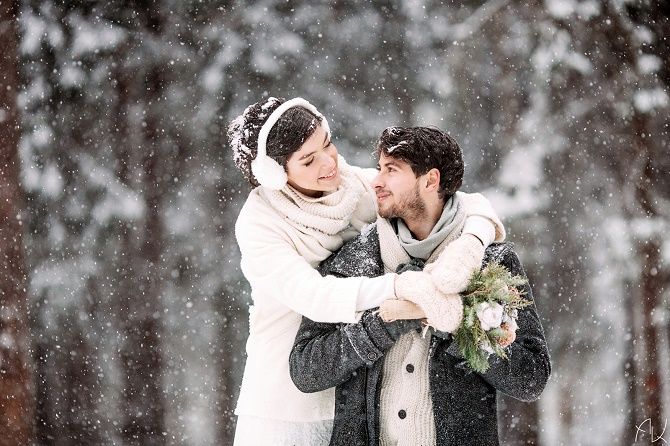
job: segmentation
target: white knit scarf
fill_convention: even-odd
[[[322,196],[317,198],[310,197],[296,190],[288,184],[282,189],[277,191],[261,187],[261,194],[274,209],[286,218],[303,233],[314,235],[318,237],[322,235],[333,236],[345,230],[350,225],[352,217],[362,196],[366,191],[364,186],[351,170],[341,156],[338,162],[342,183],[335,191],[326,193]]]

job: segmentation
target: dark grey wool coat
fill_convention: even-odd
[[[534,303],[519,312],[517,339],[507,350],[509,361],[491,356],[489,370],[483,374],[472,372],[467,366],[448,333],[436,333],[431,338],[429,353],[429,378],[438,446],[499,445],[497,427],[496,390],[523,401],[535,401],[543,390],[550,374],[550,360],[542,327]],[[303,318],[290,358],[290,371],[294,383],[302,392],[315,392],[336,386],[335,416],[331,446],[372,446],[378,444],[380,435],[379,400],[384,353],[390,349],[401,334],[419,327],[419,321],[400,321],[385,323],[372,311],[368,310],[357,324],[335,324],[319,323]],[[373,229],[352,240],[320,265],[320,273],[344,277],[363,276],[374,277],[384,274],[377,230]],[[511,245],[504,243],[491,245],[486,251],[484,262],[498,261],[515,275],[526,275]],[[532,300],[531,288],[525,285],[526,299]]]

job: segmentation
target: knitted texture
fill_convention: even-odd
[[[382,376],[387,382],[382,384],[379,400],[380,445],[394,444],[403,445],[423,444],[430,445],[435,444],[436,434],[430,392],[428,365],[429,357],[428,352],[431,336],[422,337],[411,331],[402,335],[388,351],[384,363]],[[396,278],[396,295],[418,304],[428,317],[428,323],[436,328],[456,330],[462,317],[462,304],[459,295],[447,297],[435,289],[429,274],[422,271],[405,271]],[[410,257],[402,246],[388,220],[379,217],[376,224],[379,237],[380,253],[385,270],[396,271],[399,265],[411,262]],[[465,218],[460,218],[460,225],[453,229],[438,246],[427,261],[432,262],[448,243],[452,242],[461,233]],[[408,360],[417,362],[411,376],[407,376],[406,365]],[[400,393],[385,392],[385,385],[390,386],[397,391],[403,389]],[[400,419],[399,410],[404,410],[406,418]],[[399,401],[407,408],[398,408]],[[415,441],[419,436],[422,441]]]
[[[307,196],[297,191],[288,184],[281,190],[262,189],[261,194],[272,207],[291,222],[293,226],[300,228],[306,233],[318,236],[319,234],[334,235],[343,231],[353,223],[354,214],[363,195],[367,192],[365,186],[353,173],[341,156],[338,161],[342,183],[337,190],[317,198]],[[374,219],[374,210],[371,210],[358,219],[367,223]],[[362,225],[357,228],[359,232]]]
[[[454,241],[447,246],[434,263],[428,265],[425,270],[431,274],[433,283],[437,289],[443,293],[448,294],[458,293],[466,289],[472,273],[480,268],[484,257],[485,248],[479,240],[474,236],[465,234]]]
[[[468,217],[476,215],[484,217],[492,221],[495,227],[495,242],[501,242],[505,240],[506,236],[506,232],[503,224],[487,198],[481,194],[477,193],[466,193],[456,192],[460,197],[463,206]]]
[[[462,318],[463,310],[460,296],[452,294],[446,295],[437,290],[430,275],[425,272],[408,271],[398,276],[396,280],[396,296],[416,304],[424,311],[430,325],[441,331],[453,332],[458,326]],[[384,247],[381,251],[381,255],[385,271],[395,271],[398,265],[410,262],[410,258],[400,243],[390,223],[385,219],[379,217],[376,224],[380,241],[380,245]],[[444,241],[439,245],[428,259],[428,263],[435,261],[449,244],[460,235],[465,220],[463,218],[461,225],[445,237]],[[466,238],[475,238],[470,236]]]
[[[388,299],[381,304],[379,308],[379,314],[382,319],[387,322],[402,320],[424,319],[426,316],[422,308],[410,301],[394,299]]]
[[[401,446],[434,445],[436,441],[435,434],[435,423],[432,413],[432,400],[428,373],[430,337],[423,338],[421,334],[415,331],[411,331],[399,338],[394,347],[389,350],[384,360],[384,370],[380,392],[380,446]],[[404,412],[404,418],[399,417],[400,410]]]
[[[402,219],[392,219],[391,221],[395,228],[397,236],[404,250],[412,257],[427,260],[444,239],[454,232],[460,234],[465,223],[466,218],[466,214],[460,198],[460,193],[452,197],[446,202],[439,218],[428,235],[420,240],[416,239],[414,235],[406,224]]]
[[[456,330],[460,324],[463,314],[463,307],[461,299],[458,294],[446,294],[439,291],[435,286],[431,277],[428,273],[422,271],[420,272],[409,271],[400,275],[396,280],[396,294],[398,298],[410,301],[418,305],[424,312],[427,318],[428,323],[437,330],[450,333]]]
[[[315,268],[348,240],[358,235],[358,229],[376,219],[374,192],[367,184],[367,172],[354,166],[347,167],[343,162],[338,165],[345,171],[350,171],[354,178],[366,191],[351,214],[322,211],[335,221],[338,214],[349,220],[349,226],[342,232],[331,234],[327,224],[319,229],[310,229],[287,217],[291,212],[281,208],[279,202],[270,203],[263,193],[265,187],[257,187],[251,192],[240,213],[235,226],[235,231],[241,254],[241,269],[250,285],[253,304],[250,308],[249,335],[246,345],[246,363],[235,414],[297,423],[322,421],[331,418],[334,410],[334,389],[307,394],[300,391],[292,382],[289,374],[288,357],[303,314],[320,321],[355,322],[357,298],[361,283],[366,279],[359,274],[342,279],[321,276]],[[302,211],[294,201],[287,198],[288,205]],[[306,216],[305,223],[316,219],[318,227],[319,217]],[[334,197],[325,196],[324,206]]]

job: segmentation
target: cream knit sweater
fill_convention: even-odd
[[[436,437],[429,378],[429,352],[431,332],[427,331],[425,335],[412,331],[402,335],[391,349],[385,354],[380,395],[380,446],[431,446],[436,444]],[[394,230],[387,219],[378,218],[377,223],[382,259],[386,271],[395,271],[397,266],[411,259],[400,243]],[[505,237],[504,229],[497,217],[488,209],[486,200],[479,194],[459,194],[466,214],[485,217],[496,223],[495,241],[502,241]],[[442,241],[429,257],[427,263],[434,262],[447,245],[461,235],[463,228],[463,223]]]

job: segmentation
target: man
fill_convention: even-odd
[[[336,386],[335,417],[331,445],[497,445],[496,390],[524,401],[533,401],[539,397],[550,375],[550,362],[542,327],[533,304],[518,312],[516,340],[505,348],[509,359],[490,356],[488,372],[479,375],[468,368],[452,340],[451,333],[459,326],[463,308],[457,294],[441,294],[441,279],[419,269],[433,261],[463,230],[463,204],[457,191],[462,183],[463,167],[461,150],[450,135],[433,128],[393,128],[384,130],[378,143],[379,173],[373,182],[377,194],[379,217],[377,222],[324,262],[320,268],[322,273],[340,276],[377,276],[389,271],[415,270],[400,275],[396,281],[396,295],[418,304],[420,317],[426,316],[430,328],[423,330],[418,319],[385,322],[378,312],[366,311],[357,324],[322,324],[304,318],[290,357],[291,376],[298,388],[305,392],[313,392]],[[493,244],[486,250],[484,263],[497,260],[514,275],[526,276],[518,258],[509,244]],[[424,275],[426,287],[410,289],[402,278],[406,275]],[[527,284],[523,289],[526,299],[533,300],[530,288]],[[382,310],[386,314],[397,312],[396,304]]]

